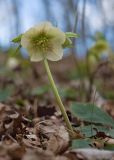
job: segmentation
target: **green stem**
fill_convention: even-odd
[[[66,112],[65,109],[65,108],[62,102],[58,92],[57,88],[55,84],[50,70],[47,59],[44,59],[44,62],[43,60],[45,68],[50,82],[52,89],[54,94],[59,107],[61,111],[63,116],[66,123],[66,125],[70,134],[73,134],[74,132],[68,117]]]

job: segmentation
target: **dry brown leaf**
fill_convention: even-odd
[[[2,143],[0,143],[0,160],[3,160],[1,159],[6,160],[12,160],[13,158],[13,160],[17,159],[20,160],[23,156],[25,153],[25,148],[24,147],[17,144],[18,143],[13,143],[9,145],[6,145]]]
[[[107,112],[114,118],[114,102],[112,101],[106,101],[104,105],[103,104],[103,109]]]
[[[71,160],[67,157],[63,156],[58,156],[54,159],[57,160]]]
[[[110,159],[108,160],[114,160],[114,152],[112,151],[101,150],[95,149],[77,149],[67,152],[67,154],[65,154],[69,157],[72,157],[71,160],[76,160],[75,158],[77,158],[77,160],[106,160]]]
[[[53,153],[49,151],[44,151],[40,150],[36,151],[28,150],[27,152],[22,159],[23,160],[55,160],[55,157]]]
[[[62,125],[54,121],[50,120],[46,121],[45,121],[41,123],[41,122],[36,124],[35,127],[37,136],[38,135],[39,137],[39,135],[43,136],[42,138],[43,140],[43,142],[42,142],[44,146],[45,146],[47,150],[51,150],[52,151],[56,154],[63,152],[68,148],[69,144],[69,135],[65,127]],[[43,138],[44,136],[44,139]]]

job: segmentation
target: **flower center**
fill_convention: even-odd
[[[33,41],[33,45],[38,49],[45,52],[45,51],[49,50],[50,47],[49,42],[49,37],[45,36],[47,35],[41,34],[43,35],[40,35],[34,38]]]

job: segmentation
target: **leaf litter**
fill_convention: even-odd
[[[32,71],[27,69],[26,72],[30,78],[27,79],[21,65],[21,69],[13,69],[12,77],[7,77],[5,73],[0,79],[1,83],[0,85],[4,93],[4,97],[1,98],[0,109],[0,160],[29,160],[36,159],[43,160],[47,159],[51,160],[78,160],[101,159],[113,159],[114,155],[113,151],[98,150],[99,148],[103,149],[109,145],[108,147],[114,147],[113,136],[113,130],[110,131],[110,135],[105,134],[106,131],[98,129],[98,126],[94,124],[94,135],[91,135],[89,129],[89,137],[92,137],[92,142],[86,143],[89,148],[78,148],[72,149],[72,144],[67,130],[64,123],[61,115],[57,108],[51,92],[49,86],[39,87],[44,85],[47,80],[46,76],[41,76],[41,72],[43,72],[39,64],[39,72],[36,65],[36,63],[33,67]],[[76,92],[80,88],[80,84],[76,82],[71,80],[68,87],[69,78],[62,73],[67,71],[70,67],[69,60],[66,59],[66,65],[62,66],[62,63],[56,68],[53,70],[56,72],[55,77],[57,81],[61,80],[61,84],[67,88],[72,88],[72,81],[73,83],[73,89],[75,88]],[[69,108],[66,108],[68,114],[71,121],[74,126],[78,127],[79,134],[81,131],[79,126],[85,126],[89,125],[91,126],[90,122],[85,122],[74,116],[72,114],[69,110]],[[63,97],[64,102],[66,106],[70,106],[72,101],[80,100],[76,93],[74,95],[74,89],[72,94],[68,94],[68,92],[64,92]],[[81,142],[84,145],[86,137],[82,137],[79,144],[79,138],[72,141],[76,141],[77,145],[81,146]],[[112,115],[108,107],[105,102],[105,105],[102,107]],[[20,68],[20,66],[17,67]],[[100,127],[104,126],[99,126]]]

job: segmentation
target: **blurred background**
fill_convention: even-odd
[[[21,33],[22,33],[32,26],[39,23],[43,21],[50,21],[55,25],[59,26],[63,31],[73,31],[79,34],[80,38],[75,42],[76,44],[75,48],[77,49],[77,54],[80,56],[85,55],[85,49],[89,48],[94,42],[94,38],[93,37],[96,31],[97,32],[102,32],[110,44],[113,49],[114,47],[113,43],[114,39],[114,20],[113,16],[114,4],[114,0],[109,0],[111,1],[105,0],[62,0],[58,1],[54,0],[53,1],[49,0],[33,0],[35,1],[29,0],[0,0],[0,47],[3,48],[12,46],[11,39]]]
[[[60,1],[54,0],[0,0],[0,70],[0,101],[4,101],[9,103],[21,105],[25,105],[27,99],[30,103],[34,103],[34,97],[40,101],[45,99],[46,104],[54,96],[48,95],[50,87],[47,84],[47,77],[41,63],[30,63],[25,57],[25,59],[18,53],[24,53],[23,56],[28,54],[22,49],[15,54],[17,46],[10,41],[18,35],[24,32],[31,27],[43,21],[50,21],[56,26],[60,27],[63,31],[68,32],[73,32],[78,33],[80,37],[72,41],[74,47],[64,51],[66,56],[61,61],[53,63],[54,62],[50,62],[52,72],[57,83],[60,88],[60,92],[62,97],[66,103],[72,100],[81,101],[93,101],[94,91],[97,91],[97,97],[101,99],[98,102],[100,106],[102,99],[114,100],[114,52],[114,15],[113,17],[114,9],[114,0],[58,0]],[[61,92],[61,85],[63,86]]]
[[[25,160],[36,159],[39,155],[38,159],[52,159],[68,159],[63,156],[73,157],[72,159],[79,159],[86,159],[86,157],[91,159],[91,151],[89,147],[96,148],[96,153],[100,154],[97,149],[102,149],[114,151],[114,122],[106,113],[112,116],[114,120],[114,0],[0,0],[0,160],[21,160],[21,156]],[[71,143],[69,145],[69,137],[67,133],[67,129],[63,126],[64,122],[50,85],[43,63],[43,61],[39,62],[31,62],[25,49],[19,47],[20,44],[13,43],[12,40],[20,34],[23,33],[31,27],[45,21],[49,21],[54,25],[58,27],[65,32],[73,32],[78,34],[79,38],[71,38],[73,43],[72,47],[68,49],[64,49],[64,57],[58,62],[49,61],[50,68],[59,93],[72,125],[73,125],[75,134],[71,137],[70,142],[76,140],[73,144],[73,149],[78,148],[88,148],[87,150],[88,154],[85,156],[86,150],[83,150],[82,155],[71,150]],[[87,104],[87,109],[82,105],[72,105],[73,102]],[[103,154],[111,153],[113,156],[114,152],[105,151],[106,153],[102,150],[101,155],[101,160]],[[93,105],[103,109],[106,112],[104,113]],[[94,153],[93,157],[92,159],[96,158]],[[71,105],[73,109],[71,113]],[[34,151],[30,152],[31,148]],[[65,151],[70,148],[68,152]],[[84,136],[81,135],[82,132]]]

